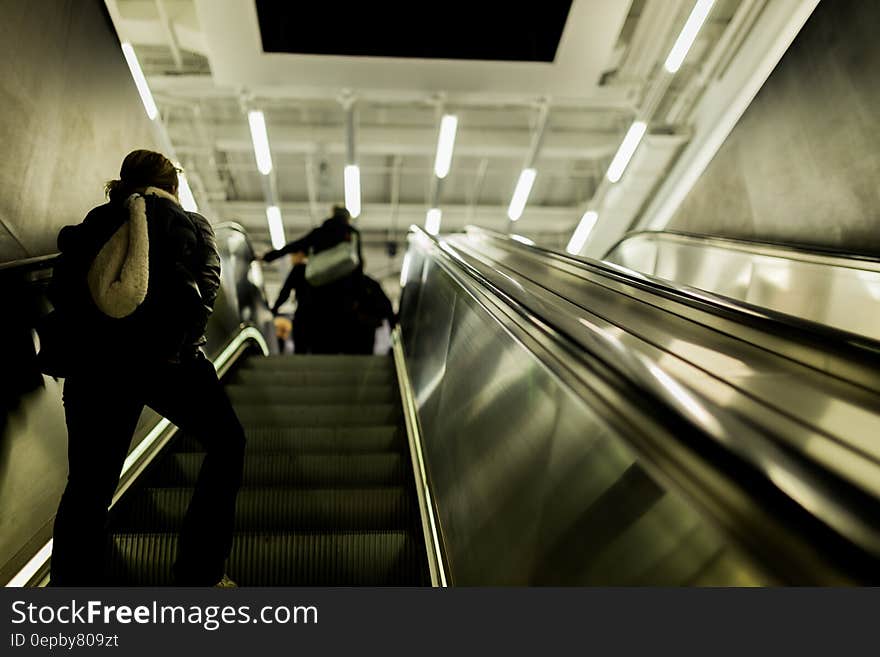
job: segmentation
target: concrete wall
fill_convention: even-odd
[[[150,125],[125,62],[112,24],[101,0],[0,0],[0,195],[0,263],[54,252],[58,229],[65,224],[79,222],[90,208],[103,202],[103,182],[116,177],[124,154],[135,148],[156,148]]]
[[[880,48],[875,37],[880,27],[880,3],[860,0],[829,0],[820,4],[669,224],[668,229],[760,240],[794,242],[880,256],[880,88],[876,76],[880,66]]]

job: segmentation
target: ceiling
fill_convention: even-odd
[[[526,14],[508,2],[445,2],[443,17],[406,9],[411,3],[334,3],[302,10],[302,3],[231,0],[104,0],[122,40],[134,44],[174,150],[187,171],[201,209],[213,220],[236,220],[246,227],[259,249],[270,248],[266,216],[266,181],[257,169],[246,114],[250,108],[264,111],[274,165],[273,182],[289,240],[321,222],[332,204],[344,200],[342,169],[346,163],[346,104],[355,108],[355,154],[361,170],[362,213],[357,221],[364,233],[368,268],[394,297],[407,226],[422,223],[432,198],[443,211],[442,230],[457,230],[468,224],[508,231],[507,208],[520,172],[533,149],[533,137],[546,111],[546,127],[534,164],[538,174],[525,211],[511,231],[553,246],[564,246],[588,204],[608,195],[604,175],[633,118],[649,113],[649,133],[627,173],[628,191],[610,199],[635,216],[687,138],[689,113],[707,82],[704,66],[745,0],[717,0],[681,70],[671,80],[661,74],[664,59],[693,6],[693,0],[602,0],[546,1]],[[440,118],[446,112],[459,116],[451,172],[438,188],[433,169]],[[267,291],[273,296],[285,271],[267,271]],[[389,255],[389,243],[402,245],[396,255]]]

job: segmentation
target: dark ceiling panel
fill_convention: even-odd
[[[275,53],[411,58],[553,62],[571,5],[571,1],[549,0],[526,4],[481,0],[446,0],[442,3],[404,2],[294,2],[279,0],[256,0],[256,4],[264,52]]]

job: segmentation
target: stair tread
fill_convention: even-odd
[[[244,426],[382,426],[398,422],[401,415],[400,407],[395,404],[363,404],[351,405],[303,404],[256,403],[247,402],[233,404],[239,419]]]
[[[248,358],[225,379],[225,389],[243,426],[247,440],[242,486],[236,500],[235,533],[226,572],[242,586],[364,585],[387,586],[429,584],[416,497],[393,359],[382,356],[274,356]],[[108,571],[110,581],[131,586],[170,584],[178,536],[206,451],[194,436],[181,433],[138,485],[128,493],[114,512]]]
[[[361,386],[314,386],[259,384],[231,384],[226,386],[227,393],[233,403],[245,403],[249,401],[264,402],[283,402],[309,404],[335,405],[339,404],[392,403],[396,401],[397,391],[391,387]]]
[[[281,449],[305,453],[325,453],[329,452],[360,453],[397,449],[406,444],[399,425],[387,424],[362,427],[299,426],[295,427],[273,426],[245,426],[248,451],[263,449]],[[174,450],[180,452],[202,452],[203,448],[194,437],[184,434],[173,445]]]
[[[355,485],[397,484],[404,481],[406,473],[403,455],[398,451],[354,454],[336,453],[296,453],[276,450],[264,451],[250,451],[246,453],[243,477],[244,485],[261,484],[290,485],[342,484]],[[204,456],[203,452],[183,452],[171,454],[151,472],[149,481],[152,486],[192,485],[196,481]]]
[[[321,529],[329,526],[357,530],[365,529],[376,530],[410,527],[416,520],[415,507],[410,490],[402,486],[334,488],[253,487],[243,488],[237,497],[235,528],[240,531]],[[193,491],[191,487],[147,488],[141,491],[118,512],[116,524],[121,530],[154,531],[172,531],[180,528]]]
[[[359,532],[240,532],[235,534],[227,569],[229,576],[241,586],[342,586],[427,585],[422,541],[410,530]],[[119,533],[113,537],[108,569],[111,580],[135,586],[158,586],[171,584],[171,568],[176,552],[177,535],[170,533]]]
[[[269,357],[250,359],[241,365],[241,369],[254,370],[264,370],[279,369],[295,371],[349,371],[353,372],[376,371],[394,371],[394,363],[392,359],[385,357],[372,358],[358,357]]]

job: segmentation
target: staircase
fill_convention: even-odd
[[[243,485],[237,501],[235,539],[226,572],[243,586],[429,585],[417,502],[393,361],[385,356],[274,356],[248,358],[228,379],[226,389],[248,436]],[[113,520],[109,578],[118,585],[170,585],[177,535],[204,455],[197,440],[182,434],[152,468],[139,488],[127,494]]]

